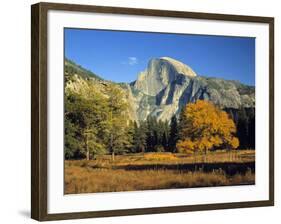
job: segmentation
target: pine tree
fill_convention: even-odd
[[[134,142],[134,151],[137,152],[145,152],[147,147],[147,141],[146,137],[147,129],[147,125],[145,121],[140,121],[139,127],[135,121],[134,126],[134,138],[133,136]]]
[[[128,152],[133,152],[134,150],[133,151],[134,145],[134,141],[135,127],[134,122],[130,120],[128,125],[126,129],[126,141],[124,147],[125,147],[125,151]]]
[[[108,110],[109,110],[107,122],[108,122],[108,149],[112,156],[112,160],[114,160],[116,152],[117,153],[119,154],[125,152],[126,148],[126,126],[127,122],[126,117],[126,112],[128,105],[121,99],[125,99],[124,98],[123,94],[120,89],[115,86],[115,85],[112,84],[107,87],[107,92],[109,96],[108,101]]]
[[[249,140],[249,120],[247,115],[246,112],[245,108],[240,108],[239,112],[238,113],[237,131],[237,135],[240,141],[240,144],[241,148],[247,148],[249,144],[248,142]]]
[[[249,129],[248,127],[249,131],[249,148],[254,149],[255,149],[255,113],[254,109],[252,109],[251,114],[249,120]]]
[[[169,147],[169,151],[174,152],[176,152],[176,144],[178,140],[179,136],[178,129],[178,124],[176,115],[174,115],[171,120],[170,126],[169,139],[168,143]]]

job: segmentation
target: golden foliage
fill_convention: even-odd
[[[169,153],[148,153],[144,154],[144,159],[151,160],[176,160],[177,158],[175,154]]]
[[[195,145],[196,144],[189,139],[186,140],[177,142],[179,143],[177,143],[178,152],[181,153],[188,153],[193,152]]]
[[[236,132],[236,127],[233,121],[226,112],[222,111],[210,102],[202,100],[198,100],[197,102],[188,104],[183,110],[181,114],[180,123],[180,132],[179,134],[180,140],[177,145],[178,151],[195,150],[202,151],[206,151],[215,147],[224,146],[227,148],[237,148],[239,145],[239,140],[233,136]]]
[[[235,137],[233,137],[230,142],[230,144],[232,147],[234,149],[238,148],[239,144],[239,139]]]

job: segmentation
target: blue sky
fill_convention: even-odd
[[[174,58],[188,65],[199,75],[211,77],[218,77],[230,80],[238,80],[243,83],[251,85],[255,85],[255,38],[248,38],[199,35],[175,34],[169,34],[138,32],[109,31],[103,30],[70,29],[65,28],[65,56],[80,65],[92,71],[105,79],[117,82],[130,82],[135,80],[139,72],[145,70],[150,59],[166,56]]]

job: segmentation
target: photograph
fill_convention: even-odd
[[[223,187],[255,184],[255,47],[256,41],[255,37],[203,35],[182,33],[169,33],[71,28],[64,27],[64,162],[64,194],[71,194],[136,191],[212,187]]]

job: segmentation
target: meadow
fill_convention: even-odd
[[[229,151],[223,150],[218,150],[207,154],[170,153],[168,152],[158,153],[154,152],[150,153],[137,153],[121,155],[116,155],[113,161],[110,155],[103,155],[97,156],[95,160],[65,160],[65,194],[69,194],[99,192],[109,192],[130,191],[179,188],[220,186],[255,184],[255,150],[233,150]]]

